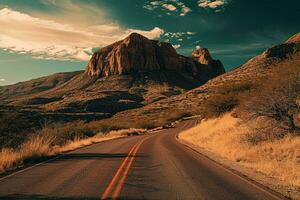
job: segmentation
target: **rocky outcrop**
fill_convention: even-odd
[[[207,48],[199,48],[192,52],[192,57],[200,63],[201,65],[206,67],[207,75],[211,74],[210,75],[210,77],[214,77],[221,74],[225,73],[225,70],[223,65],[221,61],[219,60],[214,60],[211,55]]]
[[[0,87],[0,101],[4,104],[23,107],[27,109],[33,108],[46,113],[50,112],[59,113],[89,113],[93,112],[98,113],[107,113],[111,115],[129,109],[137,108],[148,104],[171,96],[176,95],[199,86],[216,76],[224,72],[222,64],[212,59],[208,51],[198,52],[194,52],[194,56],[188,57],[179,55],[170,43],[155,41],[138,34],[134,33],[122,40],[100,49],[94,53],[87,66],[86,71],[71,74],[67,73],[47,77],[18,84],[12,86]]]
[[[172,70],[184,73],[189,73],[196,78],[201,76],[201,81],[206,81],[225,72],[225,70],[221,62],[212,59],[207,49],[199,49],[194,52],[193,53],[192,57],[186,57],[178,54],[170,43],[155,41],[157,40],[150,40],[140,34],[132,33],[126,38],[106,47],[102,48],[93,55],[87,66],[86,72],[89,76],[96,77],[102,77],[114,75],[128,74],[134,72],[146,72],[155,71]]]
[[[300,43],[300,33],[298,33],[296,34],[287,40],[287,43]]]
[[[157,56],[157,50],[155,42],[151,40],[149,40],[143,36],[138,34],[131,34],[130,36],[121,41],[115,43],[106,47],[102,48],[97,52],[93,55],[87,66],[87,73],[91,76],[105,76],[125,74],[134,71],[140,72],[156,70],[160,69],[159,62]]]
[[[283,59],[288,57],[298,52],[300,52],[300,33],[297,34],[293,36],[284,43],[282,44],[276,45],[266,50],[262,55],[263,58],[272,58]]]

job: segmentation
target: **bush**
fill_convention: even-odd
[[[210,117],[217,117],[223,114],[232,110],[238,103],[239,102],[237,96],[230,94],[227,95],[223,94],[216,94],[214,95],[209,97],[205,103],[204,106],[204,115],[209,118]]]
[[[235,82],[226,82],[219,87],[217,89],[217,93],[224,94],[231,94],[233,93],[238,94],[246,92],[252,90],[254,87],[253,83],[247,80],[243,80],[245,81]]]
[[[16,147],[22,143],[26,137],[27,136],[26,131],[32,127],[32,125],[31,121],[26,118],[21,114],[17,112],[13,111],[7,111],[3,112],[0,112],[0,147],[7,147],[5,148],[12,147]]]
[[[254,87],[253,83],[249,81],[245,80],[246,81],[234,82],[226,82],[216,88],[214,93],[209,96],[204,102],[203,106],[203,110],[202,112],[206,118],[214,117],[218,117],[221,115],[234,109],[245,97]]]
[[[74,121],[76,122],[61,123],[47,124],[46,123],[42,129],[36,131],[33,135],[40,135],[48,137],[53,137],[52,145],[63,145],[68,141],[77,139],[81,139],[93,136],[94,135],[100,130],[89,126],[88,125],[88,124],[83,121]]]
[[[272,73],[270,77],[266,80],[262,82],[260,86],[255,90],[251,92],[251,97],[244,101],[242,105],[243,109],[249,112],[249,119],[256,119],[262,117],[268,121],[267,123],[269,126],[269,130],[272,131],[271,129],[278,128],[290,133],[298,133],[298,128],[295,123],[294,120],[295,115],[300,112],[297,102],[298,95],[300,94],[300,67],[291,63],[284,63],[275,68]]]

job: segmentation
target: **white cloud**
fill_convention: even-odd
[[[88,60],[92,53],[92,48],[104,46],[116,41],[122,39],[131,33],[136,32],[142,34],[151,39],[159,38],[164,32],[161,28],[156,27],[149,31],[133,29],[123,29],[117,24],[103,24],[83,27],[76,24],[66,24],[47,19],[38,18],[27,14],[12,10],[8,8],[4,8],[0,10],[0,26],[2,27],[0,30],[0,48],[4,49],[11,52],[16,52],[22,54],[28,53],[37,59],[73,60]]]
[[[191,12],[191,9],[184,4],[184,3],[177,1],[177,5],[181,8],[181,11],[180,16],[184,16],[188,13]]]
[[[168,40],[173,39],[174,41],[174,39],[178,41],[183,41],[185,39],[190,39],[193,37],[190,37],[196,34],[195,32],[188,31],[186,32],[167,32],[163,34],[164,38],[167,38]]]
[[[7,80],[3,78],[0,78],[0,82],[3,82]]]
[[[193,32],[188,31],[188,32],[185,33],[188,35],[195,35],[197,33]]]
[[[181,45],[179,44],[174,44],[176,45],[171,45],[176,49],[177,49],[181,47]]]
[[[208,8],[214,9],[224,5],[226,4],[226,0],[199,0],[198,3],[199,7]]]
[[[191,12],[191,9],[184,4],[184,3],[179,0],[158,0],[156,1],[147,1],[143,7],[146,9],[151,11],[159,9],[159,10],[163,10],[168,11],[164,14],[169,15],[171,15],[171,13],[175,13],[179,15],[180,16],[184,16],[188,13]]]
[[[162,7],[163,7],[170,11],[174,11],[178,9],[173,5],[171,4],[163,4]]]

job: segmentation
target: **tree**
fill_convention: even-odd
[[[290,63],[290,65],[286,64],[281,66],[274,70],[269,79],[263,82],[261,86],[254,91],[250,93],[251,97],[246,101],[245,101],[244,105],[247,111],[250,111],[249,116],[253,118],[263,117],[268,120],[273,121],[273,123],[267,123],[274,127],[278,128],[278,127],[291,133],[295,133],[299,129],[295,123],[294,117],[299,111],[299,105],[297,102],[297,98],[300,93],[300,66],[294,63]]]

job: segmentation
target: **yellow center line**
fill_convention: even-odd
[[[130,159],[130,160],[127,165],[123,175],[118,183],[114,192],[112,196],[112,198],[113,200],[117,199],[120,193],[126,178],[130,168],[133,162],[135,156],[139,148],[145,140],[145,139],[141,141],[135,149],[133,153],[133,155]]]
[[[112,179],[109,184],[106,188],[101,198],[101,200],[103,200],[107,199],[108,196],[116,182],[118,178],[126,164],[132,153],[138,145],[138,143],[134,145],[131,149],[127,156],[123,161],[121,165]]]

